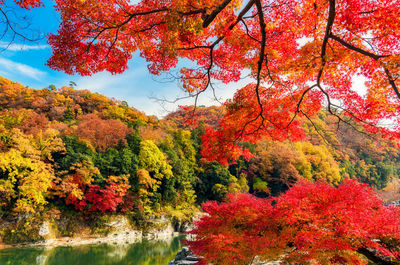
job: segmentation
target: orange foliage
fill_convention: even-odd
[[[5,127],[12,128],[18,128],[26,134],[31,134],[37,136],[41,131],[45,131],[49,126],[49,121],[44,114],[39,114],[31,110],[23,109],[12,109],[6,110],[0,112],[0,121]]]
[[[127,125],[118,120],[103,120],[96,114],[88,114],[79,117],[80,122],[77,128],[76,133],[81,140],[88,141],[97,151],[104,152],[108,148],[113,147],[121,143],[126,144],[125,138],[131,131],[127,126]]]
[[[202,125],[206,127],[210,127],[217,130],[219,121],[223,116],[225,112],[223,107],[211,106],[209,107],[197,106],[194,111],[193,106],[181,106],[178,110],[167,115],[164,119],[174,127],[183,128],[188,129],[186,128],[192,129],[198,126]]]

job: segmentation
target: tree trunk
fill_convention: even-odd
[[[379,265],[399,265],[400,263],[400,261],[398,260],[387,259],[381,256],[378,256],[377,254],[370,250],[366,248],[360,248],[356,251],[359,253],[363,255],[371,261]]]

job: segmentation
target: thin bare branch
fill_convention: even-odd
[[[329,37],[335,40],[347,48],[369,57],[376,61],[377,61],[382,58],[388,57],[391,55],[378,55],[362,49],[355,46],[332,34],[331,33]],[[389,83],[396,94],[396,95],[400,100],[400,92],[396,84],[394,79],[391,74],[388,68],[383,65],[382,66],[386,75],[388,79]]]
[[[207,15],[203,21],[203,28],[207,28],[217,16],[217,15],[225,9],[229,4],[232,0],[224,0],[221,4],[210,13],[210,15]]]
[[[377,55],[370,52],[366,51],[351,44],[345,41],[336,35],[331,34],[330,33],[329,38],[333,39],[338,42],[344,46],[349,49],[370,57],[375,60],[379,60],[380,58],[384,58],[390,56],[388,55]]]

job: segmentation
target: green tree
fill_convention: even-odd
[[[224,198],[227,193],[232,193],[240,191],[246,192],[240,189],[246,189],[245,185],[241,186],[237,178],[232,175],[229,171],[228,168],[223,166],[216,162],[211,163],[205,163],[200,172],[198,178],[198,182],[195,188],[199,203],[200,202],[204,202],[208,200],[216,200],[220,201]]]
[[[147,171],[149,173],[141,174],[139,175],[146,176],[146,183],[151,183],[152,194],[150,195],[152,196],[151,200],[153,204],[159,204],[161,201],[161,193],[159,192],[159,188],[163,180],[172,178],[173,174],[170,166],[165,156],[155,144],[152,140],[145,140],[140,143],[140,151],[138,156],[139,172]]]
[[[75,119],[75,116],[73,111],[69,105],[66,111],[65,109],[65,111],[63,115],[64,120],[65,122],[69,122]]]
[[[196,152],[191,139],[191,132],[180,129],[172,132],[172,137],[168,137],[164,139],[160,146],[161,150],[167,155],[169,163],[172,166],[173,178],[165,179],[163,180],[161,188],[164,200],[171,202],[176,201],[179,193],[189,192],[189,190],[193,190],[192,186],[195,181],[195,175],[197,170],[196,157]],[[187,196],[184,200],[188,200]],[[193,202],[194,204],[194,198],[192,198]]]

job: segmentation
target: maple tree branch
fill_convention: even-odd
[[[140,30],[134,31],[137,33],[139,33],[151,30],[152,29],[157,26],[165,24],[165,21],[161,21],[161,22],[153,24],[146,28]]]
[[[329,38],[333,39],[341,44],[347,48],[362,54],[367,56],[375,60],[379,60],[380,58],[389,57],[389,55],[377,55],[373,53],[366,51],[351,44],[345,41],[339,37],[333,34],[331,34],[330,33]]]
[[[247,25],[247,24],[243,18],[240,20],[244,26],[245,27],[247,36],[251,39],[257,42],[258,43],[260,43],[260,40],[259,40],[254,37],[250,35],[249,29]]]
[[[119,35],[120,28],[117,28],[114,39],[109,48],[108,47],[108,51],[106,55],[105,56],[105,60],[108,57],[112,49],[115,45],[118,39],[118,33]]]
[[[142,12],[133,13],[129,14],[129,16],[127,20],[116,26],[114,27],[121,27],[126,24],[130,22],[134,17],[148,15],[150,14],[162,12],[168,11],[170,10],[166,7],[162,7],[164,8]]]
[[[133,13],[129,14],[129,16],[126,20],[119,24],[111,26],[104,27],[98,26],[101,29],[96,36],[92,39],[91,43],[95,43],[94,42],[101,34],[107,30],[112,29],[118,29],[130,22],[134,17],[147,15],[155,13],[164,12],[169,10],[168,8],[164,7],[159,9],[142,12]]]
[[[209,56],[210,62],[207,68],[205,66],[206,73],[205,73],[200,77],[194,77],[190,79],[201,79],[207,76],[207,82],[204,87],[204,88],[200,89],[194,94],[190,94],[189,96],[180,98],[174,100],[173,103],[175,103],[180,100],[186,98],[193,98],[194,96],[194,106],[192,112],[191,110],[191,115],[190,119],[194,118],[197,107],[197,105],[200,94],[204,93],[208,88],[209,87],[211,87],[213,91],[214,98],[218,101],[215,95],[215,90],[211,82],[211,71],[214,64],[214,56],[213,54],[215,46],[223,39],[221,37],[215,41],[212,45],[208,46],[184,48],[180,48],[180,50],[191,50],[201,48],[206,48],[210,50],[209,52]],[[164,100],[164,102],[169,102],[166,100]]]
[[[317,84],[314,84],[314,85],[307,88],[302,94],[299,101],[298,101],[295,113],[294,115],[286,127],[288,130],[288,127],[292,124],[296,117],[299,112],[302,112],[304,115],[303,111],[300,110],[302,102],[304,99],[307,93],[314,88],[317,87]]]
[[[351,112],[332,103],[329,95],[321,86],[320,82],[322,75],[323,71],[323,67],[326,63],[326,59],[322,56],[326,54],[326,44],[328,44],[328,40],[331,38],[344,46],[349,49],[355,51],[371,58],[375,60],[379,60],[381,58],[388,57],[388,55],[377,55],[359,48],[345,41],[339,37],[331,33],[331,28],[328,32],[329,18],[328,19],[326,34],[324,39],[325,47],[323,45],[321,54],[322,59],[322,65],[320,70],[318,74],[317,85],[318,87],[327,99],[328,103],[328,112],[338,118],[338,123],[341,121],[351,126],[352,128],[361,133],[366,133],[359,130],[352,125],[341,117],[333,112],[331,108],[333,105],[333,107],[341,109],[355,119],[361,122],[367,124],[365,125],[376,127],[376,126],[365,121],[359,118]],[[399,98],[400,98],[400,93],[395,84],[393,79],[390,74],[389,70],[385,67],[383,67],[391,85]],[[333,12],[331,7],[330,10],[330,14]],[[333,24],[333,19],[331,24]],[[334,0],[329,1],[330,1],[334,2]]]
[[[391,55],[378,55],[362,49],[355,46],[332,34],[331,33],[329,37],[335,40],[342,45],[347,48],[369,57],[376,61],[377,61],[382,58],[388,57]],[[400,100],[400,92],[388,68],[383,65],[384,66],[382,66],[386,75],[388,79],[389,83],[396,94],[396,95]]]
[[[339,123],[341,121],[347,124],[348,124],[354,128],[354,127],[337,114],[332,112],[332,106],[334,105],[331,101],[330,96],[327,91],[324,90],[321,85],[321,81],[324,68],[327,62],[326,55],[326,51],[329,40],[334,35],[331,33],[336,13],[336,1],[334,0],[329,0],[329,13],[324,37],[321,50],[321,59],[322,61],[320,69],[318,73],[317,79],[317,83],[316,85],[325,96],[327,100],[328,105],[327,108],[329,113],[334,116],[337,117]],[[355,115],[346,110],[346,112],[351,114],[353,117],[357,117]],[[361,119],[356,118],[359,120]],[[369,125],[371,124],[366,123]]]
[[[203,28],[207,28],[221,11],[227,7],[232,0],[224,0],[218,7],[211,12],[211,14],[207,15],[203,21],[203,25],[202,23]]]
[[[205,86],[205,87],[198,92],[195,98],[195,102],[192,114],[193,118],[195,116],[195,112],[197,107],[198,98],[201,93],[207,90],[208,87],[211,86],[213,90],[215,97],[215,93],[214,89],[211,84],[211,71],[214,63],[214,59],[213,52],[216,44],[216,42],[214,46],[213,44],[210,49],[209,57],[210,59],[210,63],[207,69],[206,68],[207,82]]]
[[[260,86],[261,82],[261,73],[263,64],[265,57],[266,36],[266,26],[264,18],[264,15],[262,11],[262,5],[260,0],[256,0],[255,2],[258,12],[259,21],[261,36],[262,37],[260,45],[260,54],[258,63],[257,74],[257,82],[255,90],[256,90],[256,94],[258,103],[260,107],[260,115],[262,118],[263,111],[263,107],[260,96],[259,91]]]
[[[396,94],[399,99],[400,99],[400,92],[395,83],[395,81],[392,76],[389,70],[385,67],[383,67],[384,70],[389,82]]]
[[[245,124],[235,139],[234,142],[238,141],[241,136],[244,135],[245,130],[247,126],[261,117],[261,124],[251,134],[255,133],[263,127],[265,127],[264,123],[265,119],[263,115],[263,104],[262,104],[259,90],[261,83],[261,74],[262,68],[265,58],[266,34],[266,26],[264,18],[264,15],[262,11],[262,5],[260,0],[256,0],[254,1],[250,1],[247,5],[250,9],[254,2],[258,11],[259,22],[261,35],[262,38],[260,42],[260,53],[257,68],[257,72],[256,81],[257,81],[255,89],[257,100],[260,110],[255,118],[252,119]],[[273,121],[267,120],[272,124],[274,125]]]
[[[321,132],[321,131],[314,122],[309,115],[302,110],[299,111],[307,118],[307,119],[311,124],[317,133],[325,143],[329,146],[331,145],[324,135]]]
[[[188,94],[187,96],[178,97],[172,100],[169,100],[164,97],[165,98],[159,98],[154,96],[150,96],[149,98],[157,102],[165,102],[170,104],[174,104],[182,100],[187,99],[195,98],[195,97],[204,92],[204,90],[201,90],[197,92],[193,94],[193,93]]]
[[[361,123],[363,123],[369,126],[375,127],[374,125],[369,123],[366,121],[361,119],[355,115],[351,112],[344,108],[338,105],[334,104],[331,105],[335,108],[343,111],[350,115],[350,116]]]
[[[329,13],[326,26],[324,38],[322,44],[321,52],[320,56],[322,61],[321,64],[320,69],[318,72],[316,85],[320,90],[326,97],[328,102],[328,109],[329,113],[333,114],[331,107],[331,103],[329,94],[321,87],[321,80],[324,69],[325,66],[327,61],[326,58],[326,52],[327,46],[331,32],[335,17],[336,11],[336,4],[335,0],[329,0]]]
[[[321,56],[320,54],[322,60],[321,67],[318,73],[317,80],[317,86],[320,90],[325,96],[327,100],[327,109],[330,114],[336,117],[337,117],[339,123],[341,121],[353,127],[350,123],[347,122],[341,117],[337,114],[332,111],[332,107],[333,105],[331,101],[330,96],[327,91],[324,90],[321,85],[321,81],[324,68],[327,62],[326,55],[326,49],[329,41],[329,37],[330,39],[332,35],[332,33],[331,33],[336,13],[336,1],[334,0],[329,0],[329,13],[326,27],[325,34],[322,45],[321,54]]]
[[[329,14],[328,16],[326,28],[321,50],[321,55],[322,62],[320,70],[319,69],[317,80],[318,86],[320,85],[320,81],[323,73],[323,70],[325,66],[327,61],[326,58],[326,50],[329,39],[334,21],[336,13],[336,5],[335,0],[329,0]]]
[[[251,8],[255,2],[255,0],[250,0],[248,3],[239,14],[237,17],[237,19],[227,28],[230,30],[231,30],[241,21],[243,17]],[[202,49],[200,48],[207,49],[212,49],[218,44],[225,38],[225,36],[221,36],[210,45],[205,45],[190,47],[185,47],[179,48],[176,50],[187,50]]]
[[[186,47],[178,48],[178,50],[186,50],[186,51],[198,49],[210,49],[209,53],[210,63],[208,67],[206,69],[207,73],[206,74],[208,79],[205,88],[201,89],[194,97],[195,97],[195,103],[193,111],[193,116],[194,116],[196,108],[199,95],[206,90],[209,86],[212,88],[215,99],[218,101],[218,100],[215,95],[215,90],[211,82],[211,71],[214,64],[213,53],[215,48],[225,37],[226,36],[221,36],[211,44],[210,45],[206,45],[190,47]],[[231,30],[241,21],[242,21],[243,16],[249,11],[255,2],[255,0],[250,0],[240,13],[238,15],[236,19],[227,29]],[[228,5],[231,0],[218,12],[214,14],[216,15],[209,22],[208,26],[217,15]],[[220,8],[224,3],[219,6]]]
[[[128,19],[119,24],[111,26],[107,26],[105,27],[94,23],[83,14],[81,12],[80,14],[84,19],[90,23],[94,24],[97,27],[98,33],[92,38],[87,47],[82,53],[78,55],[78,57],[89,51],[91,47],[95,42],[105,31],[113,29],[116,29],[116,36],[113,42],[109,48],[108,52],[105,58],[107,58],[111,50],[116,43],[118,38],[118,34],[121,28],[132,20],[134,17],[147,15],[161,12],[168,11],[169,9],[165,7],[159,9],[142,12],[132,13],[129,14]],[[147,30],[151,30],[154,27],[162,24],[166,22],[160,22],[142,30],[136,32],[143,32]]]
[[[376,12],[376,10],[370,10],[368,11],[358,12],[358,14],[370,14]]]
[[[327,108],[329,113],[334,116],[338,119],[338,123],[342,122],[349,125],[350,126],[358,132],[363,133],[363,132],[359,130],[353,125],[349,122],[344,120],[341,116],[337,114],[332,111],[332,107],[338,107],[338,106],[332,103],[329,94],[320,86],[322,85],[317,84],[317,86],[320,90],[325,96],[327,100],[328,104]],[[361,121],[361,120],[352,113],[345,109],[341,108],[341,109],[345,111],[353,117]],[[374,127],[377,127],[364,121],[363,122]]]
[[[351,120],[347,121],[343,119],[340,115],[332,112],[329,113],[334,116],[338,119],[338,128],[341,121],[342,122],[347,125],[349,126],[355,131],[366,136],[366,137],[371,138],[371,135],[365,131],[361,130],[351,123]],[[332,107],[333,107],[337,110],[345,112],[354,120],[356,120],[369,126],[377,128],[375,125],[368,123],[368,122],[361,119],[355,115],[353,113],[342,107],[332,103],[330,103]]]

